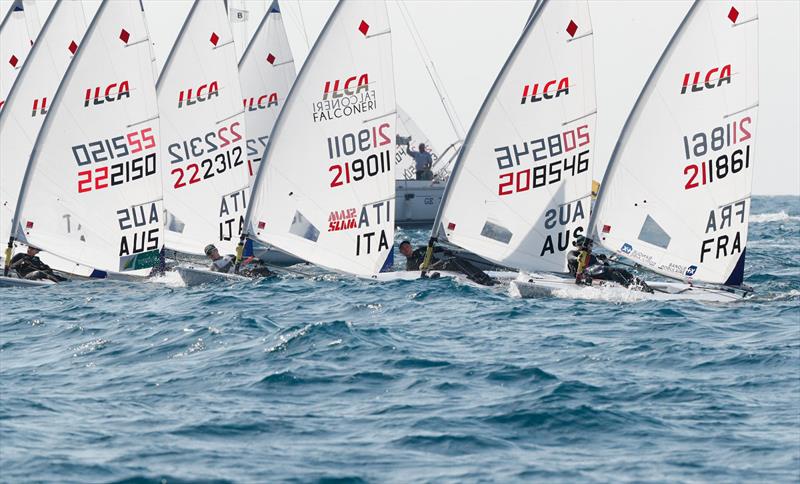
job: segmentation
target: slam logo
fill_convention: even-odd
[[[685,274],[688,277],[692,277],[696,272],[698,268],[696,265],[691,265],[686,269]]]
[[[731,84],[731,65],[729,64],[721,68],[715,67],[706,72],[704,78],[700,71],[692,73],[686,73],[684,76],[681,90],[681,94],[685,94],[688,92],[699,92],[708,89],[712,89],[720,86],[724,83]],[[690,78],[692,81],[690,84]]]
[[[243,99],[243,103],[244,107],[247,111],[256,111],[260,109],[266,109],[278,105],[278,95],[275,91],[273,93],[261,95],[259,98],[253,97]]]
[[[128,81],[123,81],[120,83],[111,83],[103,89],[102,86],[91,88],[87,88],[85,96],[84,107],[88,107],[91,105],[100,105],[109,102],[117,101],[125,97],[130,98],[130,90]]]
[[[343,210],[338,210],[330,212],[329,217],[329,226],[328,230],[329,232],[353,229],[358,228],[357,219],[357,210],[354,208]]]
[[[190,88],[179,92],[178,108],[194,105],[200,102],[206,101],[213,97],[219,97],[219,89],[217,80],[210,83],[201,85],[196,89]]]
[[[628,243],[624,243],[619,251],[625,254],[629,254],[633,251],[633,247],[629,244]]]
[[[535,83],[532,87],[526,84],[523,89],[521,104],[525,104],[529,99],[531,103],[547,100],[559,97],[561,95],[569,95],[569,80],[567,76],[559,80],[551,80],[547,82],[541,88],[539,83]]]

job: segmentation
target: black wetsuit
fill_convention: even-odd
[[[454,271],[464,273],[471,280],[479,284],[490,286],[495,285],[495,280],[470,262],[454,253],[440,247],[435,247],[431,261],[430,270]],[[420,270],[420,267],[424,261],[427,250],[427,246],[422,246],[412,252],[411,256],[407,258],[406,265],[406,269],[410,271]]]
[[[56,282],[68,281],[68,279],[53,273],[53,269],[44,263],[36,256],[32,256],[26,253],[19,253],[12,258],[10,264],[10,268],[14,270],[20,278],[30,280],[50,280]]]
[[[606,257],[602,255],[598,257],[590,253],[589,261],[586,268],[584,269],[584,273],[588,278],[589,283],[593,279],[610,281],[618,283],[626,287],[640,287],[642,291],[652,293],[653,291],[642,279],[623,269],[611,267],[608,263]],[[568,269],[572,275],[576,275],[578,264],[579,251],[570,251],[568,254]]]
[[[247,277],[268,277],[274,275],[259,259],[253,259],[246,265],[240,267],[238,274]],[[227,255],[215,261],[211,265],[210,270],[214,272],[227,273],[231,272],[235,265],[235,256],[231,255]]]

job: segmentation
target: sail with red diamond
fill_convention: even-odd
[[[35,3],[28,0],[14,0],[11,4],[0,25],[0,110],[4,107],[8,95],[27,57],[38,34],[39,26]]]
[[[296,76],[295,67],[278,2],[274,0],[256,30],[239,63],[239,71],[245,114],[248,172],[251,183],[254,179],[257,169],[273,127]]]
[[[449,242],[502,265],[530,271],[567,272],[567,253],[575,237],[584,234],[590,214],[592,170],[594,155],[596,108],[593,32],[587,0],[541,1],[535,6],[530,19],[487,96],[467,136],[448,183],[432,234],[435,241],[443,230]]]
[[[223,254],[233,252],[240,237],[249,193],[246,153],[245,113],[243,108],[236,53],[223,0],[197,0],[193,5],[164,66],[157,84],[158,100],[161,123],[164,202],[166,213],[166,247],[182,253],[203,255],[206,244],[215,244]]]
[[[0,114],[0,162],[2,169],[0,180],[0,240],[6,241],[12,233],[11,226],[25,171],[33,149],[36,138],[52,103],[55,92],[73,56],[67,47],[74,41],[80,42],[86,30],[83,7],[80,2],[59,0],[54,6],[44,26],[23,66]],[[51,259],[49,265],[59,268],[66,268]],[[46,253],[43,258],[49,258]]]
[[[336,7],[302,67],[275,125],[253,187],[246,224],[246,236],[276,247],[302,259],[333,270],[367,276],[379,273],[391,253],[394,235],[394,169],[396,112],[391,37],[388,13],[384,2],[341,0]]]
[[[160,166],[158,162],[159,134],[158,114],[148,35],[140,2],[136,0],[103,0],[82,40],[73,40],[65,47],[74,55],[56,91],[35,143],[25,175],[14,218],[13,238],[33,245],[60,258],[95,269],[97,273],[143,276],[158,262],[163,239],[162,228],[163,223]]]
[[[713,1],[699,0],[694,3],[657,64],[627,120],[613,152],[599,192],[591,225],[596,242],[652,271],[671,278],[737,286],[742,283],[751,199],[752,174],[756,159],[755,144],[758,104],[758,12],[756,1]]]

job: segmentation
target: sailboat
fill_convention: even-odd
[[[136,278],[146,276],[158,261],[162,238],[162,194],[158,163],[158,116],[148,34],[140,2],[103,0],[81,42],[72,41],[64,47],[74,55],[56,91],[33,148],[23,179],[15,210],[9,247],[13,241],[35,246],[60,258],[92,269],[91,277]]]
[[[589,217],[596,114],[592,28],[587,2],[582,0],[537,3],[532,10],[532,16],[497,77],[466,137],[447,184],[431,235],[430,252],[444,234],[448,242],[502,266],[525,270],[566,271],[566,252],[572,239],[584,232]],[[506,278],[516,277],[515,271],[496,275]],[[395,273],[388,278],[407,278],[405,274]]]
[[[240,235],[249,193],[247,164],[245,120],[236,54],[223,0],[197,1],[193,5],[169,54],[157,83],[158,102],[161,119],[163,181],[166,216],[166,248],[180,254],[203,256],[206,244],[215,244],[222,253],[233,253]]]
[[[677,282],[647,282],[656,292],[641,296],[648,299],[685,299],[715,301],[739,300],[750,292],[743,284],[758,108],[758,14],[756,1],[737,0],[730,2],[695,0],[652,72],[623,127],[606,170],[586,234],[604,248],[635,263],[641,268]],[[533,275],[512,284],[523,297],[559,293],[569,286],[568,296],[598,290],[593,287],[565,285],[566,281]]]
[[[394,230],[394,153],[396,114],[390,26],[385,3],[341,0],[335,8],[300,71],[274,127],[253,185],[240,246],[249,238],[278,248],[304,260],[335,271],[367,277],[377,273],[391,261]]]
[[[0,59],[2,63],[0,67],[0,109],[2,109],[9,93],[37,37],[39,30],[39,24],[37,11],[35,3],[29,0],[14,0],[0,23]]]
[[[0,165],[2,169],[0,180],[0,240],[7,241],[11,235],[12,222],[24,175],[37,136],[50,107],[57,88],[73,56],[69,48],[73,42],[80,43],[85,31],[84,11],[81,3],[59,0],[54,6],[44,26],[23,66],[0,114]],[[41,259],[52,268],[59,271],[87,276],[91,273],[90,269],[42,252]]]

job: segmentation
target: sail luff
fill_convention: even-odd
[[[268,140],[262,155],[262,161],[259,165],[257,172],[252,184],[253,190],[251,190],[250,198],[244,220],[244,226],[241,238],[244,240],[252,235],[250,232],[251,226],[252,209],[254,205],[252,202],[256,194],[256,190],[260,185],[261,178],[267,164],[265,162],[268,158],[275,137],[273,134],[278,132],[281,129],[287,110],[282,108],[278,115],[271,134]],[[326,22],[299,71],[286,98],[287,102],[292,99],[293,94],[300,84],[316,57],[320,46],[341,7],[346,0],[340,0],[337,4]]]
[[[183,24],[176,38],[176,40],[169,52],[166,60],[162,68],[156,83],[156,90],[158,91],[172,63],[179,41],[183,36],[198,6],[200,0],[194,0],[191,8],[185,19]]]
[[[591,239],[596,235],[597,214],[601,211],[602,203],[608,190],[608,182],[610,182],[613,176],[619,151],[624,142],[629,136],[631,123],[639,113],[641,109],[641,102],[645,94],[651,87],[654,79],[661,69],[665,59],[681,33],[687,24],[691,16],[695,12],[700,0],[694,0],[693,4],[687,12],[656,63],[641,90],[622,128],[619,136],[610,156],[603,178],[602,178],[593,209],[589,220],[587,237]]]
[[[431,240],[438,240],[441,229],[441,220],[448,198],[461,170],[462,162],[470,151],[473,135],[486,113],[488,104],[492,98],[492,94],[498,86],[512,62],[515,60],[518,52],[539,17],[542,10],[549,0],[538,0],[533,9],[530,18],[510,54],[507,58],[483,101],[462,145],[444,189],[431,232]]]
[[[53,101],[36,138],[24,175],[12,223],[12,236],[15,240],[19,240],[20,222],[19,218],[27,196],[31,176],[38,161],[38,146],[49,132],[52,126],[52,120],[56,118],[55,114],[62,108],[61,94],[67,81],[73,76],[75,69],[78,64],[78,59],[82,57],[84,50],[78,46],[77,50],[53,96]],[[97,27],[98,21],[110,0],[103,0],[98,9],[81,41],[81,46],[91,40]],[[57,254],[61,257],[71,260],[62,254]]]

